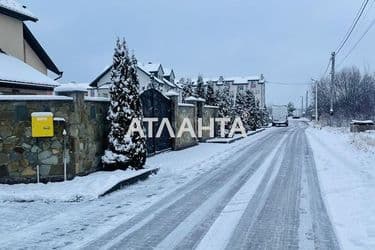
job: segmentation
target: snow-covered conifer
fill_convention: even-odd
[[[223,118],[227,118],[232,116],[232,110],[234,102],[234,98],[233,94],[230,90],[229,86],[224,86],[223,88],[218,90],[216,95],[217,105],[219,107],[218,116]]]
[[[205,101],[206,99],[206,103],[207,105],[211,105],[213,106],[217,105],[216,98],[217,100],[215,93],[214,88],[212,83],[209,83],[207,86],[206,94]]]
[[[130,57],[125,41],[121,42],[118,39],[116,46],[113,61],[113,65],[111,79],[110,95],[111,101],[107,118],[110,122],[110,132],[108,136],[109,145],[102,159],[104,166],[111,169],[121,168],[122,169],[126,168],[141,169],[145,163],[146,157],[146,151],[145,138],[143,138],[137,133],[130,135],[126,135],[133,119],[142,119],[142,111],[141,102],[139,96],[139,82],[137,76],[136,68],[137,62],[134,56]]]
[[[181,91],[183,91],[182,96],[184,102],[187,97],[193,96],[193,88],[192,83],[190,79],[181,78],[179,83],[183,86],[183,90]]]
[[[204,81],[202,76],[198,76],[197,84],[195,90],[195,96],[198,98],[203,98],[204,100],[205,96]]]

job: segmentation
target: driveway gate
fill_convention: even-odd
[[[171,119],[171,102],[168,98],[158,91],[154,89],[150,89],[143,92],[140,96],[143,108],[143,114],[145,118],[158,118],[158,122],[153,123],[153,138],[147,138],[147,151],[150,156],[159,152],[167,150],[171,148],[171,139],[167,129],[165,127],[160,138],[156,138],[157,131],[160,125],[163,118]],[[145,123],[146,136],[148,133],[148,127]]]

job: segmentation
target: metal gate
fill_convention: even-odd
[[[155,138],[160,125],[163,118],[171,119],[171,101],[161,93],[154,89],[150,89],[143,92],[140,96],[142,104],[143,110],[143,114],[145,118],[158,118],[158,122],[153,123],[153,135],[151,138],[147,138],[147,153],[150,155],[156,154],[156,153],[167,150],[171,148],[171,138],[166,128],[164,128],[160,138]],[[148,135],[148,127],[146,123],[145,125],[146,135]]]

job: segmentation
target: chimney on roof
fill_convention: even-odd
[[[152,62],[148,62],[148,64],[152,64]]]

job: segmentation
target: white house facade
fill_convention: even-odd
[[[149,64],[137,64],[137,75],[139,80],[140,86],[140,91],[142,92],[148,89],[153,88],[157,89],[163,93],[166,93],[170,91],[181,93],[181,87],[175,83],[175,76],[173,70],[164,70],[162,64],[147,63]],[[110,66],[92,82],[91,81],[90,85],[94,90],[93,95],[100,97],[109,97],[109,89],[111,85],[111,72],[112,66]]]

